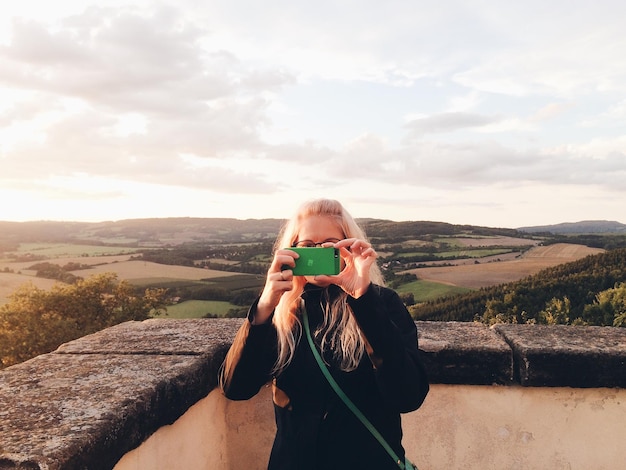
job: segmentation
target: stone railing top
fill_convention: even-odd
[[[150,320],[143,322],[127,322],[63,345],[56,351],[0,371],[0,469],[110,469],[127,452],[136,447],[161,426],[172,423],[216,386],[217,372],[233,337],[242,320],[238,319],[226,320]]]
[[[216,387],[217,374],[226,351],[243,319],[176,320],[160,319],[141,322],[127,322],[63,345],[56,351],[0,371],[0,469],[109,469],[127,452],[136,447],[161,426],[172,423],[190,407]],[[518,384],[523,386],[626,387],[626,329],[590,327],[555,327],[516,325],[500,325],[490,328],[475,323],[453,323],[417,322],[421,350],[432,383],[465,384]]]
[[[511,347],[514,363],[514,379],[525,386],[613,387],[626,388],[626,328],[586,326],[506,325],[494,325],[493,330],[502,336]]]
[[[626,388],[626,328],[585,326],[507,325],[501,324],[490,328],[478,323],[442,322],[417,322],[420,338],[420,347],[425,353],[425,362],[431,381],[436,383],[491,384],[518,384],[526,386],[611,387]]]

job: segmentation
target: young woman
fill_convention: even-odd
[[[278,239],[263,291],[251,308],[228,353],[222,370],[221,383],[226,397],[235,400],[250,399],[267,382],[272,381],[277,431],[268,466],[269,470],[390,469],[399,468],[380,444],[344,404],[330,386],[315,360],[303,331],[303,308],[307,315],[314,340],[333,376],[345,393],[376,428],[404,463],[400,414],[418,409],[428,392],[428,381],[419,357],[416,326],[398,295],[382,285],[384,280],[376,263],[377,255],[361,229],[338,201],[322,199],[306,203],[284,227]],[[292,271],[298,254],[286,248],[298,246],[332,246],[339,249],[343,267],[338,275],[294,276]]]

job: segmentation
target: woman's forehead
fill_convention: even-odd
[[[310,216],[303,219],[300,224],[298,234],[298,239],[305,239],[315,241],[320,241],[317,239],[335,238],[342,239],[344,235],[342,230],[335,218],[324,216]]]

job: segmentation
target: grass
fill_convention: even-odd
[[[155,277],[151,278],[141,278],[129,280],[128,282],[135,286],[143,288],[163,288],[167,289],[188,288],[200,287],[210,285],[206,282],[193,280],[161,277]]]
[[[398,253],[395,257],[399,259],[403,259],[424,256],[432,256],[443,259],[466,258],[481,258],[509,253],[513,250],[512,249],[506,248],[490,248],[472,249],[466,247],[462,249],[436,252],[421,252],[419,251],[403,253]]]
[[[452,248],[459,247],[459,248],[463,246],[457,239],[456,237],[440,237],[434,239],[434,242],[440,244],[445,244],[450,247]]]
[[[232,290],[256,288],[261,288],[265,282],[265,276],[246,274],[236,274],[234,273],[229,275],[221,277],[217,277],[201,280],[223,288],[228,290]]]
[[[416,303],[424,302],[446,296],[450,296],[468,292],[472,290],[468,288],[421,280],[417,280],[400,286],[396,289],[398,293],[413,293],[414,297]]]
[[[436,256],[437,254],[438,253],[414,251],[416,252],[410,252],[394,254],[394,258],[401,259],[419,257],[432,256]]]
[[[215,301],[189,300],[178,304],[167,307],[167,315],[157,316],[158,318],[171,318],[175,319],[192,318],[202,318],[208,313],[214,314],[220,316],[225,316],[231,308],[241,308],[226,301]]]
[[[441,252],[434,254],[438,257],[447,258],[455,257],[460,258],[462,257],[467,258],[480,258],[497,255],[508,253],[512,251],[511,249],[469,249],[465,248],[467,249],[448,251]]]

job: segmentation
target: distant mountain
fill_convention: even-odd
[[[152,243],[176,245],[184,242],[201,241],[238,241],[274,239],[279,231],[283,221],[278,219],[248,219],[244,220],[225,218],[201,218],[182,217],[172,218],[131,219],[93,223],[87,222],[64,222],[50,221],[12,222],[0,221],[0,241],[39,242],[56,242],[121,244],[128,245],[135,243],[145,246]]]
[[[232,243],[256,241],[274,241],[285,220],[278,219],[259,219],[201,218],[181,217],[172,218],[132,219],[94,223],[86,222],[64,222],[50,221],[12,222],[0,221],[0,249],[3,243],[9,245],[21,242],[66,242],[88,244],[100,244],[132,246],[170,246],[192,242],[228,242]],[[396,240],[429,234],[436,235],[470,235],[493,236],[530,237],[513,229],[494,228],[466,225],[455,225],[441,222],[423,221],[397,222],[370,218],[358,220],[370,238],[375,239]]]
[[[0,244],[22,242],[65,242],[94,244],[151,246],[176,245],[188,242],[231,242],[274,241],[283,223],[283,219],[250,219],[178,217],[171,218],[132,219],[92,223],[88,222],[41,221],[21,222],[0,221]],[[370,238],[391,241],[430,234],[452,236],[456,235],[530,237],[539,233],[549,233],[559,236],[587,234],[614,234],[626,236],[626,225],[615,221],[586,221],[513,229],[451,224],[431,221],[407,221],[399,222],[370,218],[357,219]]]
[[[563,223],[552,225],[521,227],[517,229],[522,232],[533,233],[571,234],[626,234],[626,225],[616,221],[595,220],[583,221],[571,223]]]

